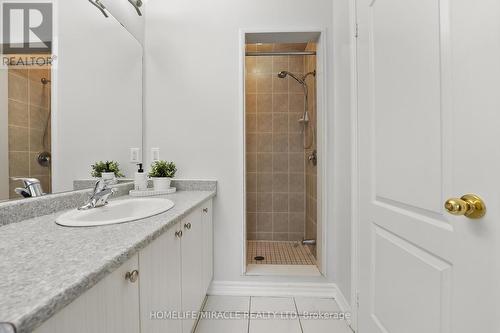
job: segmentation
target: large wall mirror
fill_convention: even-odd
[[[91,165],[98,161],[112,160],[119,162],[122,173],[127,177],[132,176],[136,166],[131,161],[131,148],[142,149],[142,62],[143,52],[141,44],[107,11],[107,17],[88,1],[59,1],[54,4],[54,37],[53,52],[55,59],[52,64],[41,65],[35,62],[12,63],[0,69],[0,201],[23,198],[19,190],[24,185],[20,178],[35,178],[40,180],[44,192],[48,194],[73,190],[74,180],[90,179]]]

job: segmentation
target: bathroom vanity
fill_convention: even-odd
[[[213,273],[213,229],[212,200],[216,193],[216,183],[189,182],[178,182],[177,187],[185,189],[173,194],[161,196],[174,202],[175,206],[166,212],[155,216],[132,222],[105,226],[72,228],[59,226],[54,222],[63,211],[1,226],[0,237],[0,274],[0,332],[62,332],[104,332],[108,333],[165,332],[190,333],[196,322],[194,312],[201,310]]]

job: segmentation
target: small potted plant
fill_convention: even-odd
[[[97,178],[101,178],[104,180],[110,181],[112,183],[116,183],[116,177],[124,177],[119,168],[119,163],[115,161],[108,161],[104,162],[100,161],[95,163],[91,166],[92,170],[91,176]]]
[[[155,191],[164,191],[170,189],[171,181],[173,177],[175,177],[177,170],[175,163],[171,162],[163,161],[157,161],[152,164],[151,170],[148,176],[152,178]]]

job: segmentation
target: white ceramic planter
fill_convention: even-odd
[[[115,174],[112,172],[104,172],[101,174],[101,178],[106,181],[110,184],[116,184],[117,182],[117,180]]]
[[[152,178],[153,182],[154,190],[157,191],[164,191],[170,189],[171,182],[172,178],[161,177],[158,178]]]

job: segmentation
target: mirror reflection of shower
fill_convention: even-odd
[[[0,149],[4,148],[4,153],[7,157],[5,164],[7,173],[0,168],[0,200],[7,199],[18,199],[26,196],[27,192],[18,190],[28,188],[27,182],[34,183],[30,180],[37,179],[42,193],[52,193],[51,120],[51,91],[52,69],[50,64],[39,65],[35,63],[24,63],[22,64],[10,64],[5,74],[7,82],[6,89],[7,100],[0,104],[9,113],[4,126],[0,131],[4,128],[8,131],[7,142]]]
[[[37,160],[39,164],[43,167],[50,167],[51,162],[51,158],[49,138],[49,128],[51,120],[51,107],[49,110],[45,124],[43,135],[42,139],[43,151],[38,154]],[[46,78],[41,78],[41,82],[44,87],[43,93],[47,95],[49,99],[49,107],[50,105],[50,89],[45,89],[52,81]]]

